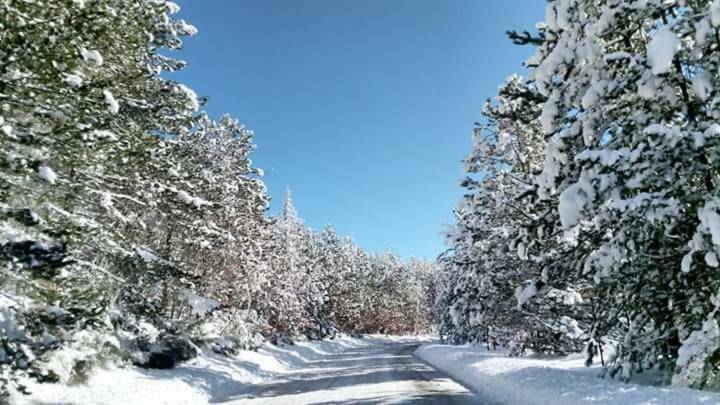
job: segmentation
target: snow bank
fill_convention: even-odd
[[[227,357],[209,352],[172,370],[147,370],[131,366],[123,367],[114,366],[94,370],[86,383],[72,386],[61,384],[42,384],[26,381],[31,395],[14,394],[10,403],[19,405],[42,404],[83,404],[121,405],[204,404],[222,401],[245,390],[248,386],[265,382],[301,370],[310,362],[350,349],[390,342],[417,340],[412,338],[370,336],[363,338],[354,338],[343,336],[332,340],[320,341],[297,341],[294,345],[281,347],[266,344],[257,351],[241,351],[238,355]]]
[[[491,352],[478,347],[454,346],[432,344],[422,346],[416,351],[415,355],[464,383],[485,396],[499,402],[510,404],[537,405],[594,404],[715,404],[720,403],[720,394],[683,388],[643,386],[598,378],[600,371],[598,366],[588,368],[584,366],[584,357],[577,355],[554,360],[545,360],[507,357],[505,351]]]

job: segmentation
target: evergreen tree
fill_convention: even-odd
[[[712,250],[706,262],[693,261],[690,255],[683,266],[682,258],[702,237],[693,236],[706,214],[712,215],[715,169],[710,164],[714,146],[712,96],[717,44],[709,44],[707,38],[713,22],[703,16],[718,6],[707,1],[679,2],[624,2],[594,6],[588,2],[550,1],[546,24],[541,30],[542,43],[531,62],[531,76],[541,94],[547,97],[540,120],[544,132],[549,138],[544,170],[538,181],[546,198],[556,196],[559,218],[554,227],[566,236],[568,248],[563,255],[564,265],[553,268],[547,279],[558,285],[577,280],[577,273],[595,284],[595,299],[601,314],[591,327],[597,336],[617,342],[617,356],[610,359],[608,370],[627,379],[634,372],[657,366],[681,384],[703,385],[711,375],[696,372],[698,361],[705,367],[718,343],[705,341],[702,351],[678,362],[678,353],[685,344],[698,345],[691,332],[714,326],[716,280],[711,270]]]
[[[253,133],[229,115],[213,121],[202,109],[206,103],[189,88],[166,78],[168,73],[184,68],[186,63],[166,55],[182,47],[182,38],[196,33],[195,27],[171,16],[179,11],[177,4],[163,0],[26,1],[0,0],[0,323],[0,399],[10,385],[22,390],[17,377],[31,376],[44,381],[78,382],[99,361],[131,362],[144,367],[169,368],[198,354],[200,345],[225,354],[257,345],[259,339],[302,334],[319,339],[340,331],[413,331],[429,329],[428,313],[420,306],[430,288],[430,264],[419,261],[404,262],[394,255],[374,256],[329,228],[319,234],[306,227],[296,213],[289,192],[281,215],[268,218],[269,199],[260,170],[252,165]]]
[[[550,238],[538,240],[527,235],[543,235],[542,223],[548,212],[548,207],[533,206],[532,201],[537,189],[533,180],[543,161],[543,142],[538,120],[544,99],[532,85],[513,75],[501,88],[494,102],[488,101],[483,109],[484,123],[476,128],[472,153],[465,161],[469,175],[461,184],[467,191],[456,210],[456,225],[447,238],[452,248],[439,260],[446,274],[438,307],[443,333],[453,342],[493,341],[512,345],[520,354],[525,348],[538,352],[565,352],[577,349],[583,335],[578,326],[578,317],[582,318],[582,311],[577,305],[583,300],[573,287],[549,288],[542,265],[555,259],[553,253],[557,244]]]
[[[539,24],[537,34],[510,32],[513,42],[537,46],[536,53],[526,64],[529,69],[529,83],[506,84],[499,93],[497,107],[484,110],[491,132],[480,137],[469,160],[471,172],[481,172],[484,178],[464,182],[469,191],[457,211],[458,222],[450,237],[453,250],[441,258],[445,271],[439,305],[444,330],[467,341],[479,335],[474,329],[492,324],[487,314],[503,314],[512,288],[521,311],[519,329],[535,335],[544,328],[587,343],[589,362],[609,344],[616,348],[605,364],[610,375],[627,379],[644,369],[659,368],[672,383],[700,387],[715,382],[719,344],[717,329],[717,215],[715,150],[717,146],[716,101],[718,44],[716,36],[720,4],[716,1],[613,1],[549,0],[545,23]],[[504,153],[502,145],[512,145],[510,156]]]
[[[89,343],[97,348],[89,358],[107,346],[103,337],[92,332],[108,328],[104,316],[110,297],[103,285],[118,281],[97,259],[97,254],[115,249],[113,225],[94,216],[91,208],[107,202],[107,191],[119,176],[123,176],[148,153],[157,141],[151,132],[170,132],[190,125],[197,102],[185,87],[160,78],[160,72],[181,68],[183,64],[162,55],[163,50],[177,49],[182,45],[181,36],[194,34],[194,27],[168,16],[177,10],[175,4],[164,1],[31,2],[9,0],[0,3],[0,118],[2,122],[0,168],[0,256],[4,299],[11,301],[3,310],[6,328],[2,337],[4,373],[19,369],[44,379],[56,380],[59,372],[38,366],[67,342]],[[69,375],[83,371],[75,368]]]

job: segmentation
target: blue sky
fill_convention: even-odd
[[[533,50],[513,45],[504,34],[507,29],[531,29],[544,15],[544,2],[535,0],[225,0],[181,1],[181,16],[200,30],[197,36],[187,40],[181,57],[189,62],[189,68],[174,77],[209,98],[208,110],[214,115],[228,112],[254,130],[257,149],[253,156],[255,164],[265,170],[265,181],[273,200],[271,213],[281,207],[286,185],[292,188],[298,212],[310,227],[320,229],[328,222],[370,251],[383,251],[389,248],[404,257],[435,258],[445,247],[441,232],[452,219],[451,212],[463,191],[456,185],[463,176],[461,160],[469,152],[473,122],[480,120],[479,109],[509,74],[522,71],[521,64]]]

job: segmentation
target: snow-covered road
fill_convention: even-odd
[[[287,375],[281,380],[246,388],[226,399],[223,403],[238,404],[289,404],[293,405],[308,404],[492,404],[469,391],[446,375],[414,357],[412,353],[419,345],[410,343],[388,343],[380,345],[350,349],[344,352],[326,356],[320,360],[310,362],[299,371]]]
[[[368,335],[361,338],[341,335],[321,341],[311,341],[299,338],[292,344],[273,345],[268,342],[255,350],[243,350],[229,357],[206,351],[200,356],[169,370],[148,370],[126,365],[110,364],[93,369],[85,384],[39,384],[30,380],[26,381],[30,395],[15,394],[11,403],[17,405],[61,404],[66,405],[196,405],[219,403],[228,404],[273,404],[292,405],[317,404],[499,404],[488,399],[494,392],[494,387],[486,385],[472,392],[443,372],[412,355],[421,343],[436,347],[431,336],[394,336]]]

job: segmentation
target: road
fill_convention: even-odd
[[[485,400],[479,394],[473,393],[446,375],[411,355],[418,345],[394,343],[350,350],[339,354],[329,355],[322,360],[311,362],[305,368],[287,376],[284,380],[252,387],[222,402],[228,404],[246,404],[250,405],[271,404],[293,405],[310,404],[434,404],[453,405],[476,404],[497,405],[497,403]]]

